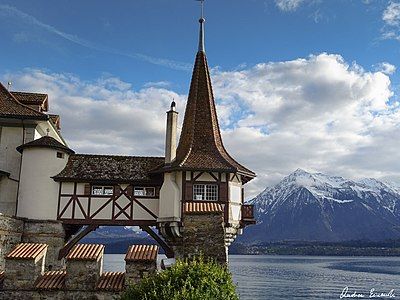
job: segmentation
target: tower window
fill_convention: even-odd
[[[64,153],[60,152],[57,152],[56,155],[57,158],[59,158],[63,159],[64,157]]]
[[[193,200],[214,201],[218,201],[218,185],[214,184],[195,184],[193,187]]]
[[[134,196],[150,197],[154,197],[155,195],[155,188],[153,187],[134,187]]]

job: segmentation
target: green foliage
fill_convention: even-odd
[[[146,300],[239,300],[237,296],[230,272],[227,268],[213,261],[206,261],[203,257],[199,257],[191,260],[179,261],[170,268],[157,274],[145,278],[139,283],[128,288],[126,292],[121,296],[120,300],[137,300],[141,299]]]

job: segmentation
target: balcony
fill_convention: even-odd
[[[241,208],[241,214],[242,218],[241,219],[242,227],[253,224],[256,224],[256,221],[254,217],[254,205],[244,204]]]

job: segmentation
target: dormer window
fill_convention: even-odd
[[[214,184],[195,184],[193,187],[193,200],[208,201],[218,201],[218,185]]]
[[[134,196],[143,197],[154,197],[155,195],[155,187],[134,187]]]
[[[111,186],[93,186],[92,189],[92,195],[113,195],[113,187]]]

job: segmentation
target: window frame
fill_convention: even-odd
[[[92,185],[91,188],[90,192],[91,196],[112,196],[114,193],[114,188],[113,186],[105,185]],[[101,193],[100,194],[94,193],[95,188],[96,189],[101,189]],[[107,189],[111,189],[112,191],[112,193],[105,193],[106,188]]]
[[[133,197],[138,198],[156,198],[156,187],[154,186],[134,186],[133,188],[132,195]],[[136,196],[135,191],[138,190],[140,189],[144,189],[142,190],[145,191],[148,189],[150,190],[151,189],[153,190],[153,194],[151,195],[146,195],[146,192],[142,195],[137,195]]]
[[[220,201],[219,200],[219,185],[215,183],[195,183],[192,190],[193,194],[193,201],[216,202]],[[199,187],[202,187],[203,189],[202,195],[203,199],[197,199],[196,196],[199,193],[196,193],[196,189],[199,189]],[[213,187],[213,190],[207,190],[207,188]]]

